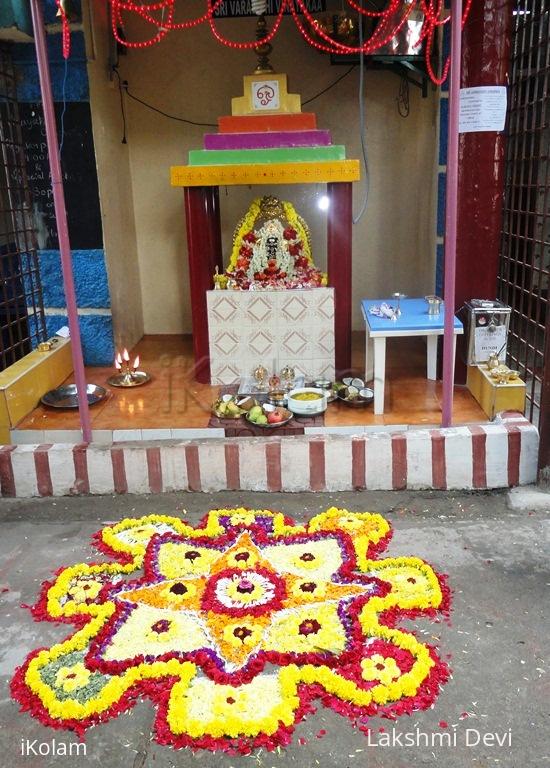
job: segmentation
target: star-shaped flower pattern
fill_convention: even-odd
[[[424,561],[414,557],[375,559],[390,539],[390,525],[379,515],[331,508],[302,525],[269,510],[213,510],[194,528],[179,518],[156,515],[124,520],[97,533],[95,544],[112,558],[96,564],[80,563],[61,570],[54,581],[45,583],[40,600],[32,610],[36,618],[75,623],[74,634],[48,649],[32,652],[11,681],[12,696],[45,724],[83,731],[114,716],[144,696],[156,704],[155,736],[161,744],[248,752],[255,747],[275,748],[290,741],[296,721],[305,715],[312,699],[322,697],[323,704],[353,719],[381,712],[392,717],[431,705],[449,673],[433,649],[399,626],[400,617],[433,616],[449,604],[445,583]]]
[[[363,581],[334,580],[334,573],[343,562],[338,539],[331,537],[321,541],[258,547],[248,532],[243,532],[233,545],[222,551],[171,541],[157,545],[157,560],[155,570],[159,573],[158,563],[168,558],[162,549],[169,545],[172,574],[175,558],[179,563],[179,579],[163,579],[129,588],[125,584],[114,591],[113,597],[126,617],[122,624],[118,613],[111,619],[116,630],[102,647],[100,657],[109,661],[123,661],[133,657],[131,639],[140,628],[148,625],[142,654],[149,656],[179,655],[200,650],[212,650],[222,662],[225,670],[229,672],[241,667],[257,651],[278,651],[282,635],[293,640],[293,653],[321,652],[334,654],[344,651],[348,630],[340,614],[351,599],[376,593],[376,580],[363,577]],[[198,560],[204,561],[198,572]]]

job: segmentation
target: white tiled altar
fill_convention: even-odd
[[[288,364],[307,377],[325,377],[333,381],[335,372],[334,333],[334,288],[315,288],[304,290],[265,291],[244,291],[214,290],[207,293],[211,384],[233,384],[261,363],[271,372],[274,364],[278,370]]]

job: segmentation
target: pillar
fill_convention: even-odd
[[[221,232],[219,204],[219,193],[217,187],[185,187],[184,194],[187,232],[189,275],[195,369],[195,379],[202,383],[210,383],[210,371],[207,308],[206,292],[213,287],[213,276],[216,266],[222,271]]]
[[[504,162],[505,132],[474,132],[460,135],[459,150],[458,213],[458,233],[456,267],[456,311],[470,298],[495,299],[499,264],[505,167]],[[497,85],[507,85],[510,54],[512,11],[512,0],[484,0],[484,3],[473,3],[463,32],[462,87]],[[459,337],[456,377],[457,381],[465,383],[466,368],[462,360],[465,337]]]
[[[334,287],[335,299],[335,359],[336,377],[348,375],[351,368],[351,329],[352,305],[352,182],[335,182],[327,184],[327,193],[329,200],[327,227],[327,268],[330,286]]]

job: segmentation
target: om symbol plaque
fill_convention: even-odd
[[[263,80],[261,81],[253,81],[252,86],[252,101],[254,110],[278,110],[280,106],[279,81],[275,80]]]

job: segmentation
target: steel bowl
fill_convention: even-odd
[[[285,406],[287,401],[287,394],[282,390],[273,390],[268,393],[268,402],[275,406]]]
[[[61,386],[48,392],[42,396],[41,401],[45,406],[60,409],[73,409],[78,408],[78,401],[76,384],[70,384]],[[87,397],[89,405],[94,405],[102,401],[107,395],[107,391],[103,387],[93,384],[87,384]]]
[[[321,378],[313,380],[310,386],[314,388],[321,389],[325,391],[327,396],[327,403],[333,402],[336,397],[336,394],[333,382],[327,379]]]
[[[313,387],[321,389],[330,389],[332,386],[332,381],[328,379],[324,378],[318,378],[313,381],[312,384]]]

